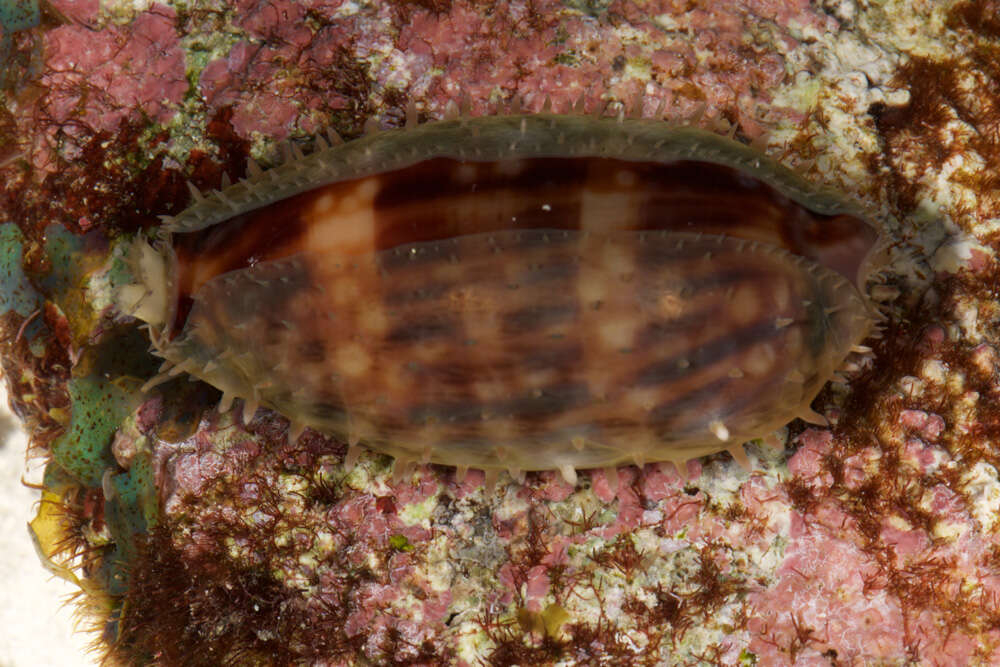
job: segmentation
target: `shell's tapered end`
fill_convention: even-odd
[[[120,286],[116,291],[115,296],[116,307],[123,313],[132,316],[149,324],[155,345],[159,332],[168,324],[172,316],[174,306],[173,271],[173,254],[156,247],[142,237],[137,237],[126,249],[125,259],[133,281]]]

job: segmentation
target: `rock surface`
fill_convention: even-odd
[[[260,1],[148,4],[49,0],[35,24],[8,30],[0,113],[0,194],[3,366],[15,411],[28,424],[36,454],[57,461],[46,481],[46,496],[59,511],[33,525],[55,564],[73,564],[96,634],[116,661],[129,664],[344,664],[366,660],[382,664],[848,664],[863,663],[988,664],[1000,661],[1000,475],[997,362],[1000,123],[1000,6],[993,2],[638,2]],[[656,465],[584,472],[574,489],[548,471],[484,487],[482,474],[429,466],[394,476],[388,458],[365,453],[351,470],[344,465],[345,446],[310,432],[289,446],[284,418],[261,410],[251,422],[213,410],[218,394],[182,380],[144,396],[133,381],[153,372],[133,323],[113,319],[110,303],[121,239],[188,204],[187,180],[204,189],[243,175],[247,156],[273,162],[286,139],[303,144],[324,127],[356,137],[366,122],[398,127],[412,101],[424,120],[442,117],[451,102],[483,115],[519,96],[526,108],[565,110],[582,95],[586,101],[697,124],[764,146],[769,154],[877,210],[899,240],[893,271],[878,290],[889,302],[886,330],[841,386],[829,387],[813,405],[832,421],[828,429],[791,424],[784,452],[751,445],[749,473],[724,454],[691,462],[684,473]]]

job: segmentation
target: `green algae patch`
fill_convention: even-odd
[[[90,273],[107,265],[107,242],[100,231],[81,236],[74,234],[58,224],[50,224],[45,229],[45,255],[51,263],[51,270],[40,282],[56,302],[63,302],[75,291],[82,288]]]
[[[52,265],[51,272],[41,280],[46,292],[57,300],[77,282],[83,271],[83,267],[76,261],[80,258],[84,248],[84,243],[82,238],[71,233],[60,225],[50,224],[45,229],[45,253]]]
[[[132,392],[128,392],[112,382],[93,377],[83,377],[70,380],[68,386],[71,402],[71,412],[70,423],[66,431],[52,443],[53,458],[69,473],[81,483],[90,487],[100,486],[105,469],[117,466],[110,449],[111,439],[120,424],[131,411],[137,401]]]
[[[17,56],[13,49],[14,42],[12,38],[13,33],[37,27],[41,21],[41,10],[38,0],[0,0],[0,88],[14,87],[19,78],[15,75],[21,68],[15,63]],[[32,63],[28,65],[29,71],[35,70],[41,57],[41,40],[34,40]],[[38,72],[32,71],[32,76]]]
[[[158,513],[157,497],[153,476],[152,462],[148,451],[140,451],[135,456],[128,471],[110,477],[111,497],[105,501],[105,517],[116,543],[118,556],[126,562],[133,561],[137,555],[136,547],[139,536],[146,534],[151,526],[155,525]]]
[[[54,493],[61,497],[65,496],[72,490],[79,487],[79,482],[55,461],[51,461],[46,465],[43,476],[42,486],[44,490]]]
[[[97,301],[87,288],[92,275],[107,267],[108,263],[109,247],[106,237],[99,231],[80,236],[72,233],[60,225],[52,224],[46,227],[44,249],[49,269],[45,275],[38,278],[38,283],[48,299],[59,307],[68,322],[72,339],[77,348],[84,347],[89,341],[98,319],[99,314],[95,307]]]
[[[399,534],[395,534],[389,537],[389,543],[392,548],[397,551],[408,552],[413,551],[414,547],[405,535]]]
[[[24,247],[25,237],[14,223],[0,224],[0,311],[5,312],[13,311],[26,318],[36,312],[42,306],[42,299],[26,275],[23,268]],[[24,335],[34,334],[41,325],[39,321],[32,331],[25,331]]]
[[[47,304],[55,305],[65,318],[73,341],[77,348],[86,347],[99,316],[92,306],[87,287],[90,275],[107,264],[108,244],[102,233],[92,233],[82,237],[74,235],[60,225],[49,225],[45,230],[44,263],[29,275],[24,268],[27,240],[15,223],[0,224],[0,313],[15,312],[23,318],[31,318],[20,335],[33,344],[46,327],[42,318],[33,317]]]
[[[41,16],[38,0],[0,0],[0,24],[6,32],[16,32],[22,30],[30,29],[39,25]]]

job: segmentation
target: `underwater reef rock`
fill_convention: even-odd
[[[668,2],[309,2],[95,3],[49,0],[27,19],[6,19],[12,3],[0,2],[5,44],[0,111],[0,359],[14,409],[30,433],[32,452],[48,462],[33,532],[47,567],[75,583],[98,650],[113,664],[690,664],[995,663],[1000,660],[1000,453],[997,226],[999,218],[1000,8],[995,2]],[[556,470],[494,476],[430,464],[394,468],[392,459],[307,430],[290,440],[288,419],[270,410],[218,410],[221,392],[182,374],[142,391],[160,365],[139,322],[115,303],[135,277],[128,250],[188,207],[196,196],[312,151],[327,129],[349,140],[380,128],[507,110],[573,112],[579,100],[583,109],[690,125],[725,136],[864,206],[894,240],[885,280],[868,288],[884,307],[883,330],[811,404],[828,425],[790,424],[771,447],[750,443],[745,468],[724,452],[675,466],[651,463],[582,471],[572,485]]]

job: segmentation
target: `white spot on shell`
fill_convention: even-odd
[[[660,295],[657,300],[657,311],[660,316],[669,319],[675,319],[683,314],[686,306],[686,302],[677,292],[671,291],[667,291]]]
[[[577,291],[582,303],[590,305],[602,301],[606,298],[608,290],[608,284],[598,275],[587,272],[580,275],[577,284]]]
[[[721,441],[724,442],[728,441],[730,437],[730,433],[727,427],[719,420],[715,420],[709,423],[709,428],[714,435]]]
[[[774,347],[769,343],[759,343],[751,348],[742,360],[741,366],[745,372],[752,376],[762,376],[766,374],[773,368],[777,356]]]
[[[360,345],[356,343],[347,343],[338,347],[335,351],[334,356],[335,364],[340,373],[348,377],[354,378],[358,378],[367,373],[371,366],[372,361],[367,351]]]
[[[598,326],[598,336],[607,348],[615,350],[626,349],[631,347],[633,343],[638,324],[635,320],[618,319],[601,322]]]
[[[734,323],[742,325],[751,323],[757,318],[761,308],[759,293],[753,284],[745,284],[740,286],[735,290],[729,303],[729,313]]]
[[[633,258],[630,252],[622,244],[607,244],[602,253],[602,262],[605,268],[612,274],[631,274],[635,269]]]
[[[324,215],[330,213],[336,204],[336,200],[332,194],[325,194],[316,200],[314,205],[314,209],[316,213]]]

